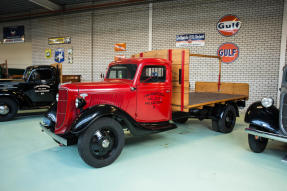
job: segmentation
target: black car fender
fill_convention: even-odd
[[[92,124],[98,119],[102,117],[111,117],[118,121],[123,127],[129,129],[133,135],[140,135],[149,134],[150,132],[151,131],[142,128],[131,116],[121,109],[115,106],[111,105],[97,105],[90,108],[83,110],[73,123],[71,127],[70,132],[73,134],[78,135],[88,129],[91,124]]]
[[[274,133],[278,133],[279,129],[279,111],[273,104],[271,107],[267,108],[263,107],[260,101],[256,102],[255,102],[249,106],[246,112],[245,117],[245,122],[250,124],[252,127],[258,129],[256,130],[261,130]]]
[[[21,106],[25,99],[25,97],[24,96],[20,94],[15,91],[12,91],[6,90],[4,91],[0,91],[0,97],[5,97],[10,98],[16,101],[17,105],[20,106]]]

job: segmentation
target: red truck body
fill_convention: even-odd
[[[124,59],[110,63],[105,79],[101,82],[63,84],[60,86],[57,101],[45,115],[41,123],[42,129],[60,143],[67,145],[78,142],[78,151],[83,160],[88,164],[94,167],[103,167],[112,163],[119,155],[124,145],[124,129],[128,130],[134,135],[142,135],[164,131],[176,128],[176,125],[170,121],[181,123],[185,123],[190,117],[201,119],[212,119],[212,128],[223,133],[227,133],[231,132],[235,124],[236,117],[239,115],[238,106],[244,106],[245,100],[249,96],[216,92],[190,92],[184,88],[184,79],[184,64],[172,66],[171,55],[169,60],[158,58],[138,58]],[[232,84],[233,88],[229,88],[230,84],[221,85],[228,90],[238,89],[236,84]],[[178,58],[174,57],[173,63],[178,62]],[[183,62],[186,60],[184,56],[180,56]],[[183,72],[178,72],[178,77],[175,75],[178,69]],[[189,100],[184,101],[183,97],[189,97]],[[185,55],[184,51],[180,52],[180,55]],[[182,83],[179,81],[183,82],[181,86],[173,86]],[[200,87],[206,89],[206,85]],[[212,85],[207,87],[214,87],[213,82]],[[168,51],[170,56],[172,51]],[[181,106],[176,104],[181,102]],[[182,92],[178,92],[179,88]]]

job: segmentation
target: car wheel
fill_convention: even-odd
[[[256,153],[260,153],[264,151],[267,145],[268,141],[268,139],[266,138],[261,137],[249,134],[248,135],[248,140],[249,146],[252,151]]]
[[[183,118],[174,119],[172,120],[176,123],[180,123],[183,124],[187,122],[188,118],[189,117],[185,117]]]
[[[220,132],[224,133],[228,133],[232,132],[233,129],[235,125],[236,119],[236,113],[235,108],[231,105],[227,105],[223,113],[223,114],[222,118],[218,120],[218,127]]]
[[[17,104],[13,99],[7,98],[0,98],[0,122],[5,121],[7,121],[13,119],[17,113],[18,109],[18,105]]]
[[[104,117],[97,120],[83,133],[80,136],[78,140],[78,151],[82,159],[89,165],[97,168],[104,167],[112,163],[117,159],[121,152],[125,143],[124,132],[121,125],[115,120],[111,118]]]

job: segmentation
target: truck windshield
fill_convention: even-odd
[[[107,74],[107,79],[127,79],[131,80],[133,79],[137,69],[137,65],[135,64],[121,64],[119,65],[115,65],[110,67]]]

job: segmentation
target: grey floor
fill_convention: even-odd
[[[74,190],[119,191],[123,190],[127,191],[176,190],[184,191],[189,190],[201,191],[206,190],[235,191],[250,190],[287,191],[287,163],[280,161],[287,152],[286,144],[275,142],[270,142],[265,152],[260,154],[253,153],[248,149],[247,134],[242,130],[247,126],[240,117],[234,131],[230,134],[222,134],[214,132],[209,129],[211,124],[209,120],[201,121],[191,120],[177,129],[162,133],[144,137],[132,137],[127,134],[126,144],[120,157],[110,166],[99,169],[95,169],[88,166],[83,162],[78,154],[76,146],[68,147],[60,147],[49,137],[40,131],[39,122],[42,117],[36,116],[26,117],[22,116],[13,121],[0,123],[0,191],[49,191],[53,190],[70,191]]]

